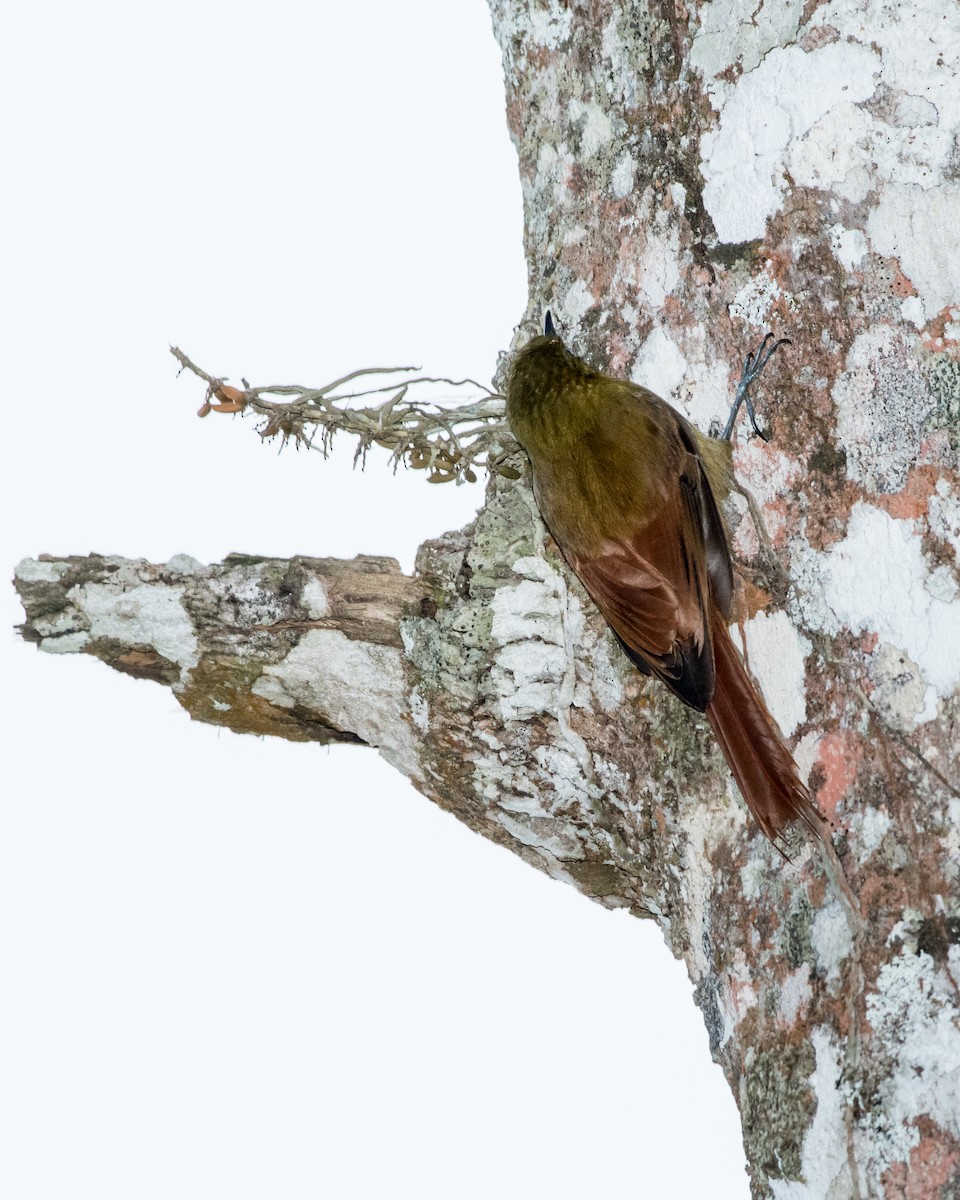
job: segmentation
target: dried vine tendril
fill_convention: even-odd
[[[208,388],[198,415],[205,418],[211,411],[246,414],[252,412],[263,418],[257,430],[264,440],[276,437],[329,454],[334,436],[341,431],[357,438],[354,462],[363,465],[373,443],[388,449],[394,470],[402,463],[416,470],[427,470],[427,482],[476,482],[478,467],[511,478],[519,478],[519,471],[504,461],[518,449],[504,419],[504,397],[471,379],[457,380],[420,375],[371,387],[372,376],[409,374],[419,369],[414,367],[359,369],[316,389],[295,385],[251,386],[244,378],[242,391],[200,369],[177,347],[170,350],[182,367],[206,382]],[[429,389],[438,385],[456,388],[472,387],[482,394],[470,403],[446,407],[425,397]],[[369,397],[386,397],[379,403],[369,403]],[[368,405],[354,406],[360,400],[368,400]],[[344,390],[351,384],[358,390]]]

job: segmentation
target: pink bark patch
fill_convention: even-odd
[[[924,1137],[911,1151],[909,1166],[899,1163],[889,1171],[886,1180],[891,1188],[890,1194],[902,1196],[904,1200],[923,1200],[948,1194],[946,1189],[959,1178],[960,1158],[955,1149],[944,1144],[946,1140],[941,1130],[932,1135]]]
[[[823,782],[817,793],[817,804],[823,814],[829,818],[834,818],[839,801],[843,799],[854,780],[863,757],[863,746],[858,736],[850,731],[841,730],[827,735],[820,742],[817,760],[823,774]]]
[[[948,306],[942,310],[928,321],[921,333],[921,339],[926,350],[940,351],[955,347],[958,343],[954,337],[947,336],[946,329],[948,324],[954,324],[955,320],[953,306]]]
[[[934,466],[922,466],[911,469],[904,487],[899,493],[875,497],[875,502],[896,519],[914,520],[926,516],[928,500],[941,476],[940,470]]]

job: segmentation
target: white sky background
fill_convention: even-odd
[[[0,843],[0,1192],[6,1198],[384,1198],[747,1197],[736,1116],[681,967],[669,957],[654,926],[592,905],[439,812],[371,752],[260,741],[191,723],[167,690],[115,674],[90,658],[44,656],[9,632],[21,612],[10,589],[2,590],[4,781]],[[255,382],[324,382],[361,365],[416,363],[433,373],[489,378],[525,305],[520,189],[504,118],[500,59],[483,0],[140,4],[76,1],[18,5],[6,14],[0,88],[4,111],[2,573],[27,554],[109,552],[163,561],[180,551],[211,562],[234,550],[275,555],[395,554],[409,570],[419,541],[470,520],[482,488],[428,487],[417,472],[390,476],[380,459],[354,474],[347,439],[334,459],[261,445],[249,420],[196,416],[204,386],[177,373],[166,344],[178,344],[206,369]]]

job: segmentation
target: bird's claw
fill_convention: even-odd
[[[749,395],[750,384],[758,377],[778,348],[785,344],[792,344],[791,339],[787,338],[774,339],[773,332],[767,332],[756,351],[747,354],[735,396],[722,438],[729,441],[741,404],[745,404],[752,430],[763,440],[768,441],[767,436],[759,426],[752,401]]]

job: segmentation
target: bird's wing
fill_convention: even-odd
[[[709,615],[710,598],[707,551],[704,533],[710,527],[715,507],[698,455],[688,451],[654,510],[634,533],[606,540],[596,553],[570,555],[571,565],[633,661],[659,677],[685,702],[703,712],[713,695],[715,679]]]

